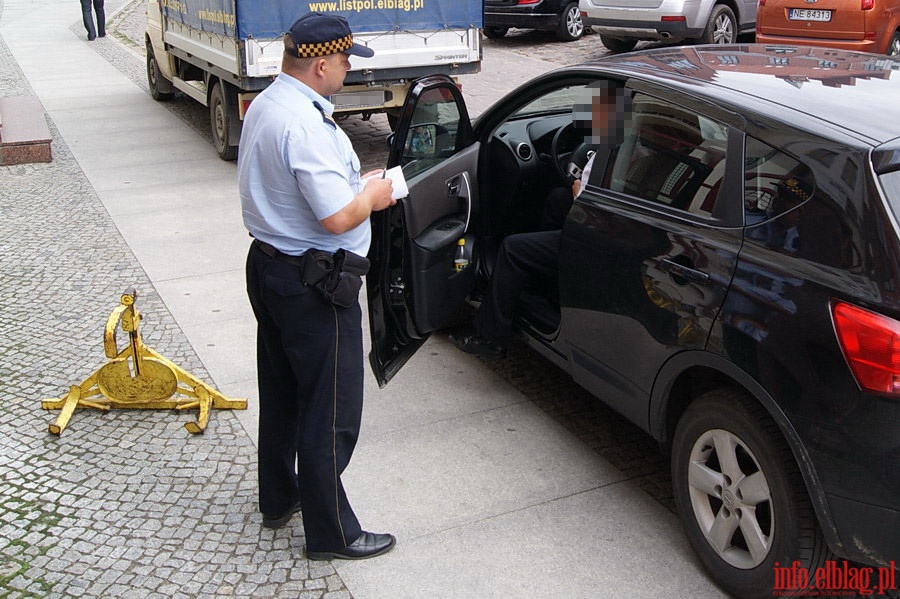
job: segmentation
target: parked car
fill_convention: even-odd
[[[850,50],[871,52],[896,56],[900,55],[900,0],[817,0],[814,4],[804,0],[759,0],[757,22],[757,41],[761,43],[815,45]]]
[[[573,41],[579,39],[585,32],[578,6],[577,0],[484,0],[484,33],[488,38],[495,39],[504,37],[510,28],[521,28],[555,32],[558,39],[565,41]]]
[[[538,230],[548,190],[566,183],[569,163],[588,148],[584,133],[576,133],[573,106],[584,102],[585,86],[602,80],[618,82],[631,98],[630,114],[620,117],[623,139],[613,147],[596,147],[593,167],[561,230],[558,280],[528,290],[520,302],[515,326],[521,339],[670,450],[673,492],[686,535],[715,582],[737,597],[772,597],[803,577],[812,582],[837,557],[888,570],[900,562],[900,151],[900,61],[865,53],[752,45],[667,47],[610,57],[544,74],[505,96],[471,124],[460,89],[441,75],[419,81],[407,97],[388,162],[403,167],[410,193],[393,208],[374,214],[368,297],[373,371],[382,386],[467,298],[477,304],[479,283],[491,278],[500,242],[510,234]],[[454,252],[462,238],[470,266],[454,269]]]
[[[639,40],[674,42],[695,42],[707,44],[729,44],[737,42],[737,35],[754,32],[758,0],[706,0],[701,2],[694,0],[580,0],[579,6],[584,24],[599,33],[602,43],[612,52],[626,52],[632,50]]]

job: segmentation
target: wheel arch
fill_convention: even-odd
[[[836,554],[843,555],[844,551],[825,495],[814,467],[796,429],[771,395],[751,376],[724,358],[704,351],[686,351],[673,356],[660,370],[652,388],[648,422],[650,432],[664,447],[670,445],[680,418],[693,400],[714,389],[729,388],[740,390],[763,407],[776,424],[787,443],[803,477],[805,486],[827,544]]]

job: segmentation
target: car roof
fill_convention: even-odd
[[[816,127],[829,123],[873,146],[900,137],[900,61],[881,55],[813,47],[742,44],[671,47],[656,48],[606,57],[588,64],[608,72],[653,81],[712,99],[725,106],[753,108],[772,114],[771,104],[779,105],[779,110],[791,111],[790,121]]]

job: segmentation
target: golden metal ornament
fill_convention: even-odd
[[[143,344],[139,330],[141,315],[135,306],[137,292],[129,289],[120,299],[120,303],[108,317],[104,332],[104,353],[110,360],[78,385],[72,385],[64,398],[42,400],[42,409],[61,409],[55,422],[49,425],[49,431],[57,436],[63,432],[76,408],[92,408],[106,411],[112,408],[145,409],[168,409],[183,410],[199,408],[199,416],[196,422],[188,422],[184,426],[192,434],[202,433],[207,425],[211,409],[247,409],[247,399],[229,399],[147,346]],[[120,324],[129,337],[128,344],[120,351],[116,338],[116,331]]]

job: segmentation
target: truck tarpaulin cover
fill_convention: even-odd
[[[321,12],[345,16],[356,33],[379,31],[409,31],[477,27],[482,27],[482,0],[326,0],[320,1],[236,0],[159,0],[165,17],[200,30],[228,37],[267,39],[279,38],[297,18],[308,12]]]

